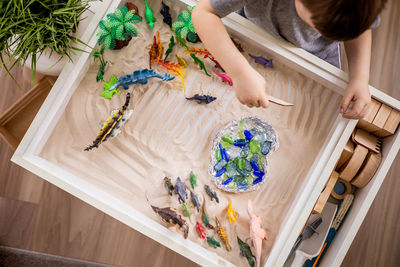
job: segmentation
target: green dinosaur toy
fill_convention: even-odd
[[[208,244],[209,244],[214,247],[214,248],[221,247],[220,243],[217,241],[212,237],[207,237],[207,240]]]
[[[154,22],[156,22],[156,19],[153,14],[153,10],[149,7],[147,2],[148,1],[144,0],[145,8],[145,15],[146,21],[150,28],[153,29],[154,27]]]
[[[190,177],[190,182],[193,190],[197,185],[197,180],[195,175],[191,170]]]
[[[185,39],[181,37],[181,35],[176,32],[175,33],[176,38],[180,45],[184,47],[188,50],[189,48],[186,43]]]
[[[174,47],[176,43],[175,44],[175,40],[173,36],[171,36],[167,51],[166,50],[166,54],[164,60],[165,62],[170,53],[172,53],[173,49],[173,47]]]
[[[113,75],[112,75],[109,82],[104,82],[103,88],[105,89],[101,94],[102,97],[107,99],[111,99],[114,94],[120,95],[120,90],[116,89],[109,91],[109,90],[114,84],[118,82],[118,79]]]
[[[253,267],[254,267],[255,263],[255,257],[252,253],[249,245],[243,241],[238,237],[237,236],[237,240],[240,248],[240,255],[246,257],[250,266]]]
[[[190,55],[193,59],[195,63],[195,64],[199,65],[200,69],[203,70],[205,70],[203,71],[207,74],[206,75],[210,76],[212,75],[208,74],[207,70],[206,70],[204,62],[197,57],[194,53],[190,53]]]
[[[183,212],[185,217],[190,217],[191,213],[189,207],[186,202],[182,202],[182,206]]]

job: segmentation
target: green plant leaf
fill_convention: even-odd
[[[114,13],[115,16],[118,20],[123,21],[123,15],[120,9],[116,9]]]
[[[138,36],[137,35],[137,31],[134,25],[135,24],[130,23],[126,23],[128,24],[125,24],[125,29],[128,35],[134,37]]]
[[[132,22],[136,24],[137,23],[141,22],[142,20],[142,18],[135,14],[134,13],[132,20]]]
[[[114,28],[115,29],[114,36],[117,40],[126,40],[126,37],[123,35],[124,31],[124,26],[122,25],[119,26]]]
[[[179,21],[175,22],[172,24],[172,28],[180,28],[184,26],[185,24],[182,22]]]
[[[107,36],[105,40],[105,46],[107,49],[111,49],[111,50],[115,48],[115,39],[111,36]]]
[[[132,11],[128,11],[124,17],[125,18],[125,22],[127,22],[133,19],[133,18],[135,14],[135,10],[130,10]]]
[[[187,36],[188,32],[188,28],[184,27],[183,27],[179,33],[181,37],[185,38]]]

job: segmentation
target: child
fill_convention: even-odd
[[[232,79],[237,98],[241,103],[251,107],[268,107],[269,102],[266,90],[266,82],[262,76],[252,68],[244,57],[236,48],[230,39],[226,30],[220,18],[238,10],[251,21],[263,28],[275,37],[288,41],[312,53],[326,61],[340,68],[339,47],[338,41],[344,41],[349,67],[349,83],[342,101],[340,111],[346,119],[360,119],[366,115],[371,100],[368,85],[372,36],[371,29],[379,24],[379,14],[387,0],[200,0],[192,13],[192,21],[201,40],[219,62]],[[354,102],[351,111],[349,107],[351,102]]]

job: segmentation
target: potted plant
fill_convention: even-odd
[[[107,20],[101,20],[99,24],[100,32],[96,35],[99,37],[98,42],[99,45],[104,45],[106,49],[120,49],[125,46],[127,46],[129,42],[132,38],[137,36],[137,30],[134,25],[142,20],[139,16],[135,14],[135,9],[128,10],[128,6],[122,6],[121,8],[117,8],[114,13],[107,14]]]
[[[34,80],[37,65],[40,57],[46,58],[56,55],[56,63],[66,58],[70,60],[74,51],[82,51],[77,44],[84,44],[76,35],[79,23],[84,19],[83,15],[90,7],[89,3],[94,0],[32,0],[28,1],[14,0],[8,1],[0,1],[0,58],[1,66],[12,76],[9,71],[16,65],[20,66],[24,65],[30,61],[30,66],[32,70],[32,79]],[[46,67],[50,69],[51,65]]]
[[[177,16],[178,21],[173,23],[171,27],[175,29],[176,34],[183,38],[185,38],[190,42],[191,42],[195,43],[200,41],[200,40],[192,23],[191,16],[192,11],[194,7],[188,6],[187,7],[188,10],[185,10]]]

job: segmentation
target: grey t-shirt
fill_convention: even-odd
[[[313,54],[335,66],[340,68],[340,64],[339,43],[335,41],[327,40],[301,19],[298,15],[295,6],[294,0],[210,0],[211,5],[215,11],[220,17],[224,17],[232,12],[236,11],[277,38],[288,41],[297,46]],[[371,26],[373,29],[379,25],[379,18]]]

